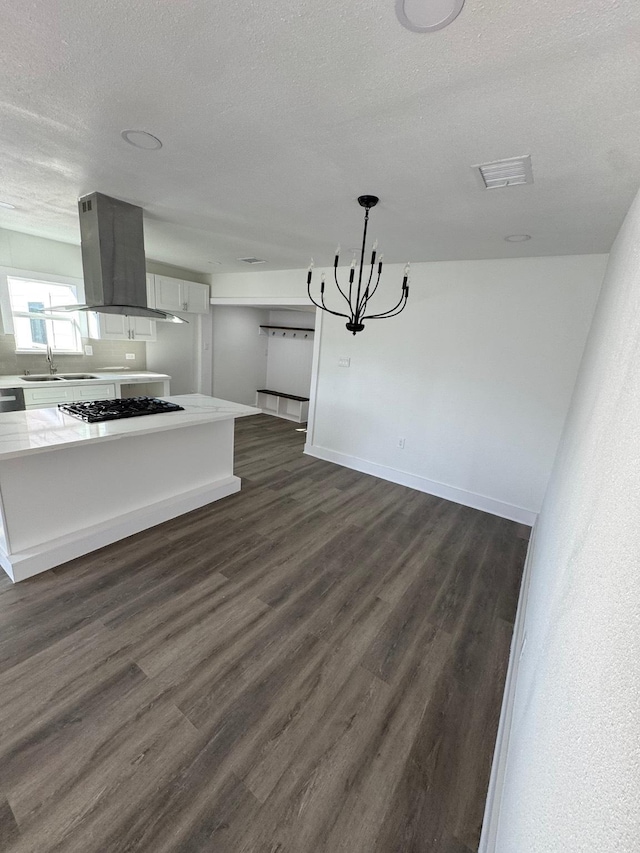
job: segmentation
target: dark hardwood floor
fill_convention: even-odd
[[[244,479],[242,492],[15,586],[0,579],[0,849],[5,853],[199,853],[469,853],[477,848],[526,543],[516,524],[302,455],[304,434],[286,421],[261,415],[236,422],[237,473]]]

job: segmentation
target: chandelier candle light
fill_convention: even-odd
[[[337,272],[339,260],[340,246],[337,247],[334,262],[334,276],[336,287],[348,306],[348,313],[332,310],[326,306],[324,297],[325,277],[324,272],[321,277],[319,302],[311,295],[311,285],[314,262],[312,258],[307,275],[307,287],[310,300],[317,307],[327,312],[347,319],[346,328],[354,335],[364,329],[364,321],[370,319],[381,319],[395,316],[403,310],[407,303],[409,292],[409,263],[405,265],[400,299],[394,307],[382,313],[366,314],[368,303],[375,293],[380,282],[383,265],[383,256],[380,255],[377,264],[377,278],[372,289],[371,285],[376,267],[377,241],[373,244],[367,283],[363,291],[363,278],[369,210],[379,202],[378,196],[364,195],[357,198],[359,203],[365,210],[364,228],[357,285],[355,286],[356,259],[355,254],[350,267],[348,294],[340,285]]]

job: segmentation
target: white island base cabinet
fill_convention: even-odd
[[[91,430],[96,437],[92,440],[69,441],[50,449],[16,455],[0,454],[0,493],[1,499],[0,564],[15,583],[182,514],[239,491],[242,482],[233,473],[234,416],[254,414],[257,410],[229,403],[239,411],[210,421],[189,423],[189,413],[178,412],[91,425],[75,421],[78,430]],[[25,414],[30,417],[60,416],[56,410],[48,409]],[[100,430],[118,429],[110,424],[120,425],[124,431],[118,435],[99,436]],[[1,415],[1,425],[13,416],[26,416],[21,412]],[[170,419],[185,416],[187,423],[172,423]],[[183,401],[187,397],[173,397],[174,402]],[[72,419],[63,415],[67,427]]]

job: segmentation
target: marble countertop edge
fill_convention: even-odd
[[[4,413],[0,415],[0,461],[60,449],[178,429],[221,420],[233,419],[262,413],[257,408],[199,394],[162,397],[184,407],[185,411],[158,414],[90,424],[63,413],[57,407]]]
[[[0,389],[12,388],[31,389],[42,387],[62,387],[77,384],[82,385],[101,384],[105,382],[111,382],[123,384],[132,383],[139,383],[168,380],[172,378],[168,375],[151,371],[134,370],[110,371],[88,369],[68,372],[83,373],[96,377],[94,379],[68,379],[62,380],[54,378],[49,380],[34,382],[25,379],[25,375],[5,374],[0,374]],[[48,372],[44,368],[41,373],[35,372],[35,375],[44,375]]]

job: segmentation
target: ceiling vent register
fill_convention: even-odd
[[[488,189],[503,188],[533,183],[533,174],[530,155],[501,160],[472,167],[478,170],[479,179],[482,187]]]

